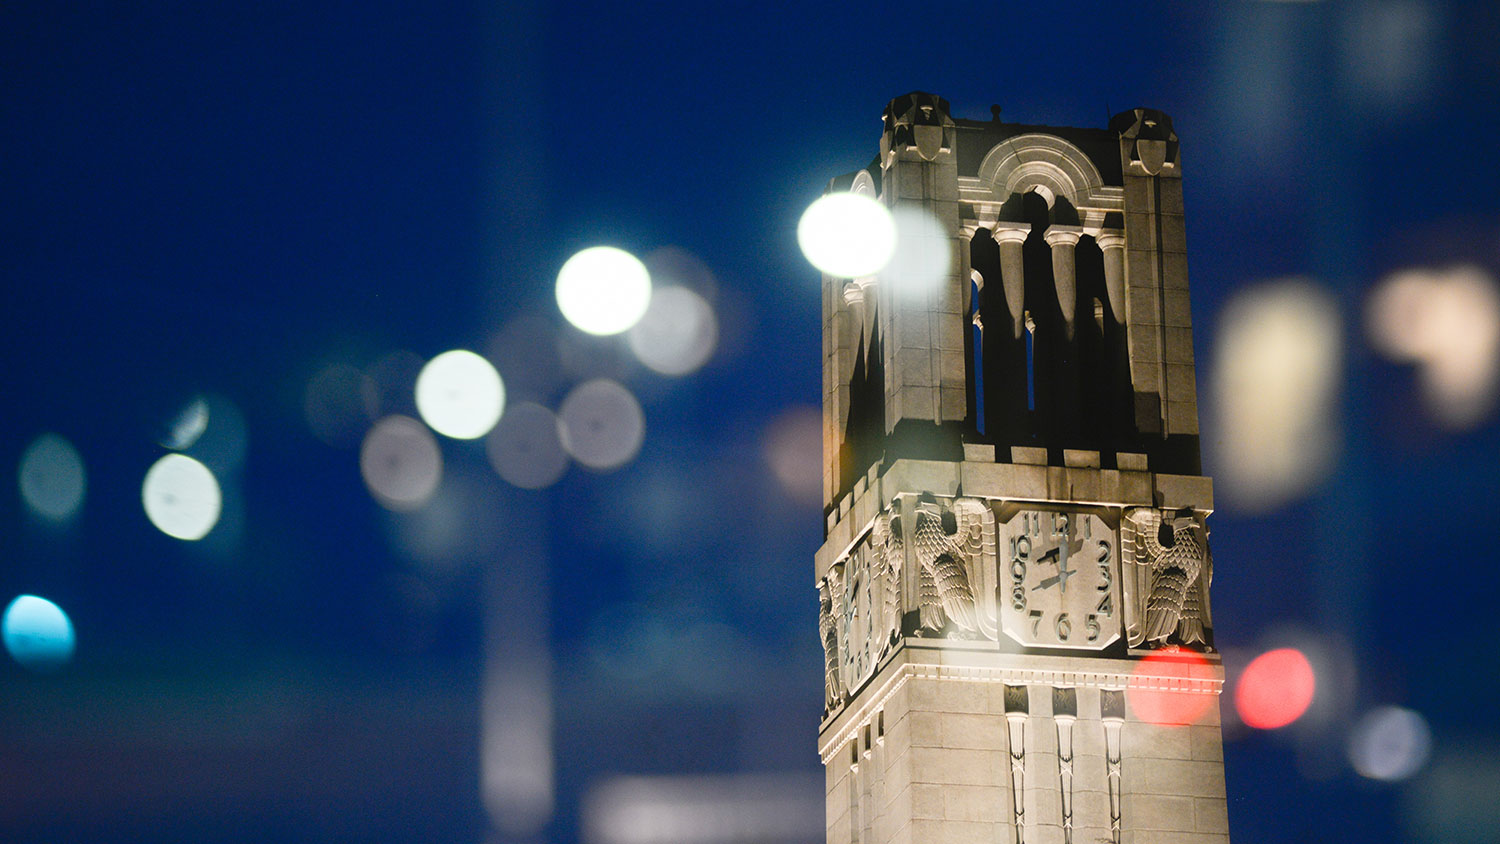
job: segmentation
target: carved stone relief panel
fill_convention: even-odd
[[[841,650],[840,679],[844,689],[856,690],[873,671],[877,656],[874,634],[874,610],[879,604],[871,598],[875,588],[871,563],[870,543],[868,541],[856,547],[845,561],[843,571],[844,579],[838,619],[841,640],[844,645]]]
[[[1009,515],[1000,526],[1003,577],[1006,581],[1001,603],[1002,626],[1006,634],[1020,644],[1031,647],[1101,649],[1120,638],[1122,627],[1117,534],[1100,515],[1066,510],[1005,508]]]
[[[1202,518],[1189,510],[1161,510],[1143,507],[1126,509],[1121,526],[1124,597],[1128,644],[1132,647],[1156,648],[1182,646],[1210,649],[1212,624],[1209,601],[1212,566],[1207,529]]]
[[[973,498],[940,498],[923,494],[911,509],[913,520],[913,564],[918,567],[916,604],[918,635],[945,635],[953,637],[995,639],[997,634],[996,596],[997,576],[995,557],[995,517],[989,503]]]
[[[820,584],[820,628],[825,654],[825,703],[831,709],[856,690],[872,675],[881,658],[887,654],[897,641],[901,614],[901,573],[904,562],[904,544],[899,517],[887,511],[876,518],[869,533],[842,559],[837,562]]]

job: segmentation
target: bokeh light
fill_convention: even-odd
[[[890,211],[880,202],[867,196],[848,193],[830,193],[813,202],[800,218],[797,231],[798,243],[804,255],[813,266],[830,276],[852,278],[872,275],[883,269],[891,260],[896,251],[897,227]]]
[[[366,435],[360,451],[360,469],[366,485],[380,504],[391,510],[406,511],[419,509],[432,497],[442,477],[442,457],[437,441],[425,426],[416,420],[402,415],[392,415],[379,420]]]
[[[821,502],[823,476],[822,461],[822,417],[819,411],[810,407],[799,406],[783,411],[768,427],[764,436],[763,454],[775,478],[786,492],[798,502],[811,505]]]
[[[915,300],[922,300],[939,290],[942,281],[953,269],[954,241],[935,217],[920,206],[912,205],[899,205],[892,213],[896,234],[896,248],[891,261],[881,272],[882,280],[888,280],[896,295]]]
[[[598,335],[613,335],[627,330],[645,314],[651,299],[651,280],[645,265],[630,253],[614,247],[600,246],[582,250],[567,260],[559,272],[556,284],[556,298],[564,317],[573,325],[586,333]]]
[[[54,522],[68,521],[78,513],[85,498],[87,483],[85,467],[81,456],[68,440],[54,433],[44,433],[32,441],[22,454],[18,474],[19,489],[26,506],[36,515]]]
[[[1216,696],[1207,686],[1215,677],[1214,667],[1200,654],[1190,651],[1154,651],[1136,663],[1126,690],[1126,697],[1130,708],[1138,720],[1162,726],[1182,726],[1198,722],[1215,702]]]
[[[1308,491],[1331,467],[1335,443],[1332,419],[1341,362],[1342,327],[1337,306],[1329,294],[1304,280],[1265,284],[1241,293],[1227,305],[1220,316],[1214,364],[1213,401],[1220,467],[1216,473],[1228,494],[1245,510],[1267,510]]]
[[[1420,713],[1399,706],[1384,706],[1371,710],[1362,717],[1350,735],[1348,749],[1350,763],[1361,776],[1384,781],[1397,781],[1409,778],[1425,766],[1431,753],[1432,743],[1431,731],[1426,720]]]
[[[701,368],[712,355],[718,340],[718,324],[712,307],[701,295],[684,287],[667,286],[655,288],[645,315],[628,331],[627,338],[631,349],[643,364],[658,373],[677,376],[688,374]]]
[[[1493,277],[1478,267],[1464,266],[1446,270],[1412,270],[1393,274],[1375,289],[1368,302],[1367,327],[1373,345],[1393,360],[1416,363],[1425,404],[1440,423],[1453,428],[1470,428],[1482,421],[1494,405],[1497,383],[1500,379],[1500,288]]]
[[[419,416],[415,402],[415,387],[417,378],[428,361],[415,353],[402,348],[383,355],[366,368],[365,373],[368,379],[361,387],[365,394],[367,415],[372,421],[391,415]]]
[[[340,448],[350,448],[358,445],[373,419],[369,411],[376,390],[373,380],[360,369],[346,363],[337,363],[322,368],[308,382],[304,390],[303,407],[305,420],[313,434],[325,444]]]
[[[1316,681],[1312,666],[1302,652],[1293,648],[1279,648],[1265,653],[1252,660],[1238,679],[1234,695],[1236,710],[1246,726],[1258,729],[1277,729],[1291,724],[1307,711],[1314,698]]]
[[[493,366],[484,358],[470,351],[459,349],[443,353],[432,359],[420,372],[415,386],[415,400],[422,419],[437,432],[454,439],[474,439],[483,436],[493,428],[503,413],[505,396],[503,382]]]
[[[177,451],[184,451],[194,446],[207,429],[210,421],[210,405],[204,396],[193,396],[178,412],[171,420],[161,441],[163,447]]]
[[[645,423],[643,411],[631,392],[616,382],[604,379],[596,379],[576,386],[563,401],[559,413],[561,440],[566,449],[581,465],[598,470],[611,470],[624,465],[634,458],[644,441]]]
[[[68,662],[75,650],[75,635],[72,623],[64,611],[53,602],[34,595],[20,595],[9,604],[0,622],[0,629],[6,649],[17,662],[27,669],[42,672],[54,671]]]
[[[558,418],[545,407],[530,402],[517,404],[509,409],[486,440],[487,455],[495,471],[510,484],[527,489],[540,489],[551,485],[559,479],[568,466],[569,458],[561,443]]]
[[[212,471],[200,461],[181,454],[168,454],[159,459],[148,471],[142,484],[142,500],[148,518],[162,532],[174,538],[190,541],[202,539],[213,529],[221,514],[222,498],[220,487]]]

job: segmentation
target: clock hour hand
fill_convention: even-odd
[[[1066,568],[1066,563],[1061,556],[1061,548],[1054,547],[1037,558],[1038,563],[1051,562],[1058,566],[1058,574],[1040,581],[1037,586],[1033,587],[1032,591],[1039,591],[1057,584],[1061,591],[1065,591],[1067,578],[1075,572]]]

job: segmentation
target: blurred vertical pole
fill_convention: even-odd
[[[539,492],[515,491],[505,496],[500,541],[485,573],[485,661],[481,707],[481,786],[483,802],[498,841],[529,841],[537,839],[550,820],[554,809],[554,776],[548,568],[546,564],[547,523]]]
[[[481,794],[495,842],[539,841],[553,814],[555,801],[550,636],[551,625],[548,553],[550,534],[546,493],[511,490],[501,503],[504,523],[484,577],[485,659],[481,707]],[[484,183],[480,193],[483,248],[483,320],[492,321],[547,286],[537,260],[541,239],[545,128],[539,119],[541,44],[544,32],[540,7],[527,0],[482,0],[481,20],[483,91]]]
[[[1369,370],[1362,335],[1362,294],[1369,284],[1371,235],[1367,178],[1353,165],[1366,159],[1366,145],[1375,134],[1350,103],[1350,92],[1343,86],[1312,82],[1345,78],[1347,57],[1340,49],[1340,24],[1349,11],[1340,4],[1320,4],[1304,11],[1315,20],[1309,30],[1322,33],[1314,43],[1324,46],[1314,54],[1315,72],[1304,75],[1309,113],[1320,117],[1309,121],[1309,191],[1314,207],[1310,220],[1311,268],[1340,301],[1346,321],[1342,360],[1344,389],[1334,416],[1343,440],[1331,472],[1314,504],[1318,529],[1315,535],[1317,564],[1312,573],[1320,629],[1331,635],[1329,669],[1340,663],[1333,653],[1346,645],[1354,650],[1352,673],[1371,656],[1360,652],[1369,631],[1373,515],[1370,501],[1372,438],[1369,425]],[[1358,693],[1356,676],[1320,677],[1320,694],[1327,693],[1308,724],[1339,725],[1352,716]],[[1330,779],[1344,768],[1342,742],[1330,742],[1306,729],[1298,742],[1299,769],[1308,777]]]

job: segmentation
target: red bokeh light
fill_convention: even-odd
[[[1276,729],[1292,723],[1305,713],[1313,700],[1315,688],[1315,675],[1307,658],[1295,648],[1281,648],[1264,653],[1253,660],[1240,677],[1235,690],[1235,705],[1242,721],[1248,726],[1259,729]]]
[[[1209,690],[1187,690],[1196,681],[1209,681],[1215,678],[1215,669],[1201,654],[1189,651],[1158,651],[1150,654],[1136,664],[1126,693],[1129,706],[1137,719],[1162,726],[1178,726],[1196,723],[1214,703],[1216,696]]]

